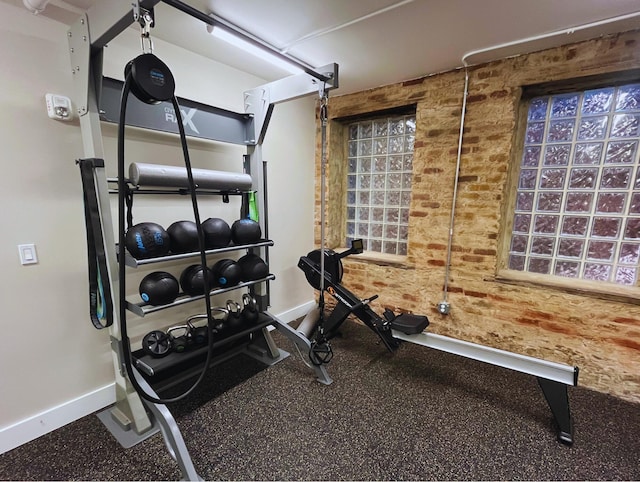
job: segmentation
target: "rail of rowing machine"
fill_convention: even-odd
[[[342,274],[342,258],[354,254],[359,254],[363,252],[363,243],[361,239],[352,240],[351,248],[339,253],[325,248],[324,291],[333,297],[336,301],[336,305],[328,316],[324,317],[323,312],[304,333],[309,340],[314,340],[319,343],[323,343],[336,336],[342,323],[352,314],[377,334],[388,350],[394,352],[402,342],[392,336],[392,328],[408,334],[414,334],[422,332],[429,323],[426,316],[406,314],[397,315],[392,311],[386,308],[383,316],[378,315],[370,306],[371,302],[378,298],[378,294],[367,298],[361,299],[341,284]],[[298,267],[304,272],[308,282],[316,289],[320,291],[321,281],[320,249],[309,252],[306,256],[300,257]]]

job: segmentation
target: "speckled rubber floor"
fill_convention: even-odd
[[[640,406],[578,387],[569,390],[576,440],[571,448],[557,442],[553,418],[534,377],[405,343],[394,355],[388,354],[368,329],[351,321],[343,325],[344,337],[333,340],[335,357],[327,367],[335,383],[327,387],[316,382],[312,372],[303,364],[291,343],[276,333],[276,344],[293,355],[270,369],[242,355],[211,369],[204,384],[188,399],[171,406],[199,476],[206,480],[640,480]],[[0,480],[177,480],[183,476],[168,453],[159,434],[130,449],[123,449],[93,414],[0,456]]]

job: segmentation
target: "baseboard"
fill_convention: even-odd
[[[14,424],[0,429],[0,454],[4,453],[61,427],[78,419],[103,408],[115,402],[115,382],[54,407]]]
[[[66,402],[9,426],[0,429],[0,454],[4,453],[22,445],[87,415],[95,412],[115,403],[115,382]],[[306,315],[315,305],[315,301],[310,301],[275,315],[281,321],[288,323]]]
[[[280,313],[273,315],[281,321],[288,324],[293,321],[305,316],[308,312],[316,306],[316,302],[312,300]]]

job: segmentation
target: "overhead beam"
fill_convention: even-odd
[[[120,34],[134,22],[132,2],[124,2],[121,0],[102,0],[96,3],[86,12],[90,27],[90,37],[92,49],[98,49],[103,47]],[[140,6],[150,10],[162,0],[140,0]]]

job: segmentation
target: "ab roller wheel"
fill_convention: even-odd
[[[168,335],[166,333],[159,330],[154,330],[143,337],[142,346],[144,353],[155,358],[160,358],[169,354],[171,350],[171,342]]]

